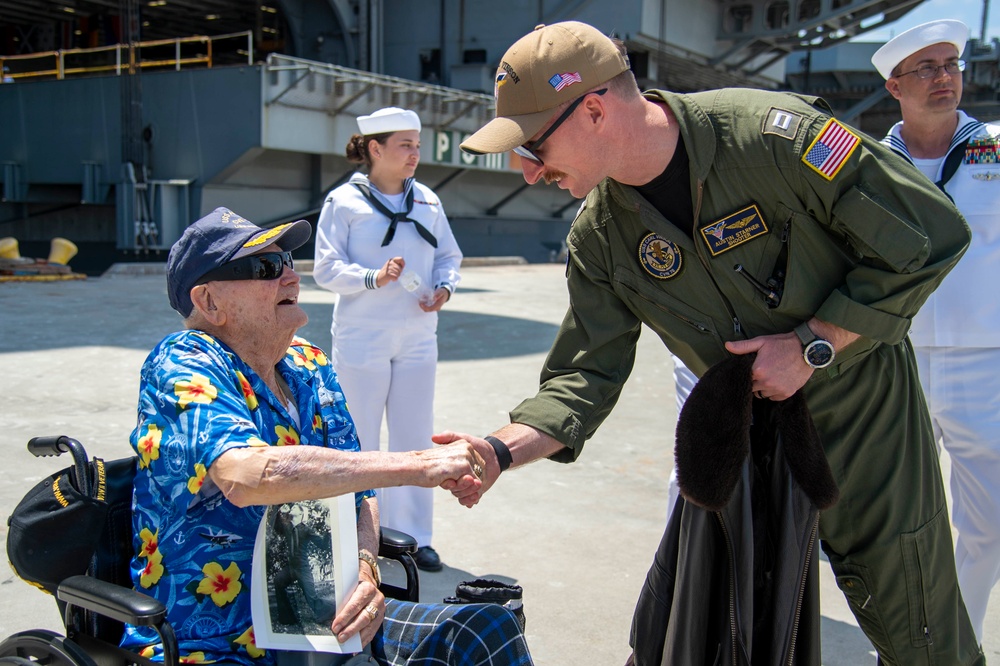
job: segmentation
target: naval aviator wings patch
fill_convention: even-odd
[[[700,229],[701,234],[713,257],[717,256],[757,237],[768,233],[768,228],[757,205],[754,203]]]
[[[835,119],[831,117],[806,151],[802,161],[826,179],[831,182],[861,141],[860,138]]]

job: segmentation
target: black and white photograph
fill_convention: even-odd
[[[352,495],[342,497],[269,506],[261,523],[255,544],[253,578],[251,585],[253,614],[257,646],[281,649],[311,649],[332,652],[354,651],[348,644],[340,645],[330,628],[340,600],[345,598],[357,580],[357,561],[343,554],[356,552],[356,528]],[[352,567],[354,572],[343,571]]]

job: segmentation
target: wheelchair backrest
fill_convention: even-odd
[[[137,465],[137,457],[132,457],[106,462],[106,501],[108,505],[108,513],[88,573],[98,578],[126,588],[132,588],[130,564],[134,552],[132,536],[132,510],[133,486]],[[109,618],[94,615],[85,620],[90,629],[89,633],[108,642],[117,643],[125,629],[122,624]]]
[[[16,573],[28,583],[53,594],[62,580],[70,576],[84,573],[131,589],[130,563],[133,553],[131,515],[133,485],[138,459],[132,457],[105,462],[94,458],[84,467],[92,478],[88,492],[81,492],[74,482],[78,474],[72,466],[42,480],[26,494],[10,516],[7,544],[8,558]],[[109,619],[91,617],[81,612],[64,617],[67,624],[72,622],[77,628],[114,643],[120,639],[123,626]],[[60,611],[65,613],[65,606],[60,602]]]

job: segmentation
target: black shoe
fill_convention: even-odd
[[[442,570],[443,565],[439,556],[433,548],[429,546],[425,546],[417,549],[416,553],[413,554],[413,558],[418,568],[425,571],[435,572]]]

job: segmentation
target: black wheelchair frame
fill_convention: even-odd
[[[174,666],[180,662],[174,629],[167,620],[167,609],[161,602],[133,589],[129,566],[133,554],[131,514],[133,480],[135,475],[137,458],[133,457],[105,462],[108,514],[95,552],[84,575],[71,576],[61,581],[56,591],[56,599],[63,617],[65,635],[46,629],[35,629],[18,632],[0,642],[0,666],[121,666],[125,664],[152,666],[155,662],[118,646],[125,623],[155,628],[163,643],[163,666]],[[399,562],[406,580],[402,586],[382,582],[380,589],[386,597],[416,602],[419,598],[418,570],[412,557],[417,548],[416,539],[400,531],[383,528],[380,535],[379,557]],[[93,497],[86,451],[79,441],[65,436],[35,437],[28,442],[28,449],[34,456],[56,456],[69,452],[74,460],[68,477],[82,494]]]

